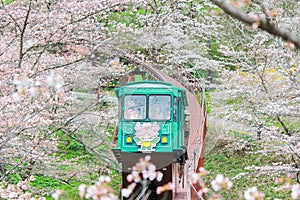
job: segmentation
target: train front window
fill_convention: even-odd
[[[127,120],[142,120],[146,118],[146,96],[144,95],[126,95],[124,99],[124,109],[125,107],[124,114],[124,119]]]
[[[152,120],[170,120],[171,114],[170,116],[171,106],[171,96],[167,95],[150,95],[149,98],[149,119]]]

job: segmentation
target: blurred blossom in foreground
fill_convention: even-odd
[[[198,173],[191,171],[189,172],[189,176],[191,179],[192,184],[195,184],[200,183],[198,184],[202,185],[204,184],[202,180],[202,177],[209,174],[209,170],[208,172],[205,168],[201,167],[199,169],[199,173]]]
[[[83,198],[85,193],[86,187],[86,185],[85,184],[82,184],[78,187],[79,195],[82,199]]]
[[[248,189],[244,192],[244,196],[246,200],[263,200],[264,198],[264,194],[258,191],[257,187],[254,186],[254,187]]]
[[[61,195],[63,192],[62,190],[56,190],[55,193],[52,194],[52,197],[56,200],[58,200]]]
[[[198,173],[193,171],[191,171],[189,172],[189,176],[191,184],[196,185],[198,184],[200,187],[199,191],[197,191],[197,192],[199,196],[203,196],[205,194],[209,192],[209,187],[208,189],[205,183],[202,178],[204,176],[210,173],[206,169],[202,167],[200,167]]]
[[[31,181],[35,180],[36,179],[32,176],[31,176],[26,179],[16,184],[16,185],[4,182],[0,182],[0,199],[14,199],[35,200],[37,199],[31,196],[33,195],[26,190],[29,190],[29,185]],[[44,197],[38,197],[37,200],[46,200],[46,198]]]
[[[62,77],[58,75],[51,74],[44,79],[46,79],[44,83],[44,84],[40,81],[40,77],[37,76],[35,80],[29,78],[25,75],[16,75],[14,76],[13,85],[15,86],[15,90],[13,94],[12,93],[13,100],[17,102],[22,101],[28,94],[32,97],[36,96],[41,93],[45,93],[49,92],[49,89],[52,88],[59,94],[62,95],[63,91],[64,81]]]
[[[111,179],[110,177],[106,176],[100,176],[97,182],[93,185],[87,187],[85,184],[80,185],[78,188],[79,192],[79,196],[82,198],[84,197],[87,199],[102,199],[117,200],[117,198],[114,194],[113,190],[112,189],[108,184],[110,183]]]
[[[126,188],[124,188],[121,190],[122,196],[128,198],[132,193],[136,185],[137,184],[133,183],[131,184]]]
[[[211,182],[212,188],[216,191],[218,191],[222,189],[230,189],[233,185],[233,183],[228,179],[230,178],[225,178],[222,174],[218,174],[214,180],[212,181]]]
[[[53,87],[57,90],[61,89],[64,83],[64,81],[62,77],[57,75],[52,74],[48,76],[46,80],[47,85],[51,87]]]
[[[156,171],[156,166],[152,163],[150,162],[151,158],[149,155],[144,158],[140,158],[136,165],[132,168],[132,172],[127,177],[127,181],[129,182],[133,182],[126,188],[122,188],[121,192],[123,197],[129,197],[132,193],[137,184],[138,183],[142,182],[147,183],[148,181],[152,181],[157,180],[159,183],[163,178],[163,173],[158,171]],[[168,190],[172,190],[174,188],[174,184],[170,183],[167,184],[162,186],[158,186],[156,191],[158,195],[159,194],[163,192]]]
[[[292,185],[291,190],[292,194],[291,192],[292,199],[296,199],[300,197],[300,184],[294,184],[296,185]]]
[[[172,190],[176,187],[175,186],[174,183],[169,182],[169,183],[163,186],[161,186],[157,187],[156,193],[159,194],[160,194],[165,191]]]

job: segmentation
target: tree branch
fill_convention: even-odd
[[[257,19],[256,19],[250,16],[246,13],[241,10],[237,9],[234,7],[228,4],[223,0],[211,0],[211,1],[224,11],[224,12],[233,17],[247,24],[253,25],[251,24],[257,23],[259,24],[259,28],[275,36],[281,37],[283,39],[288,42],[292,42],[299,50],[300,48],[300,37],[283,29],[278,28],[276,24],[269,22],[269,20],[261,18],[258,22]]]
[[[32,2],[30,0],[29,3],[28,9],[26,14],[25,19],[22,30],[21,29],[20,40],[20,46],[19,59],[18,68],[21,68],[21,64],[23,59],[24,54],[23,53],[24,37],[25,31],[28,24],[29,15],[31,11],[31,6]]]

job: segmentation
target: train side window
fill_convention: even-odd
[[[126,95],[124,99],[124,119],[127,120],[142,120],[146,118],[146,96],[144,95]]]
[[[170,120],[171,116],[170,114],[171,108],[171,96],[169,95],[150,95],[149,98],[149,119],[152,120]]]
[[[122,104],[123,104],[122,101],[122,97],[119,97],[118,104],[118,116],[119,122],[121,120],[121,116]]]
[[[174,121],[177,121],[177,113],[178,105],[177,107],[178,104],[177,97],[174,97],[174,112],[173,113],[174,117]]]

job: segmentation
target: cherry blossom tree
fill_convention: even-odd
[[[274,145],[266,147],[266,152],[272,152],[279,155],[279,150],[292,158],[287,165],[291,167],[296,180],[299,181],[298,165],[299,161],[299,126],[297,125],[299,116],[299,55],[298,49],[299,39],[299,28],[297,22],[293,23],[293,19],[300,17],[296,8],[299,2],[295,1],[266,1],[262,2],[254,1],[212,1],[222,9],[225,13],[229,14],[229,19],[235,22],[235,28],[228,32],[228,39],[221,44],[219,50],[222,54],[224,63],[219,63],[223,66],[218,80],[220,84],[214,95],[215,101],[224,102],[215,111],[214,119],[221,117],[222,123],[227,124],[227,129],[237,129],[237,124],[243,124],[243,131],[249,132],[258,139],[272,143]],[[282,167],[262,166],[260,170],[265,171],[270,168],[275,173],[278,171],[290,171]],[[231,38],[239,38],[239,44],[232,43]],[[280,141],[281,145],[276,145],[273,141]],[[237,35],[234,30],[239,30],[240,36]],[[233,17],[247,24],[244,24],[232,18]],[[217,14],[224,16],[222,12]]]
[[[210,0],[214,3],[219,7],[226,13],[235,18],[250,25],[254,28],[259,28],[273,35],[280,37],[288,42],[293,43],[290,45],[294,46],[294,45],[298,48],[300,47],[300,43],[299,30],[297,26],[297,22],[291,19],[289,15],[293,15],[293,19],[298,18],[293,11],[290,14],[290,11],[295,9],[299,3],[299,2],[291,0],[292,1],[278,1],[270,0],[262,2],[258,1],[243,0],[239,1]],[[287,7],[291,9],[282,16],[278,17],[278,15],[281,15],[283,11],[282,7]],[[246,7],[251,9],[242,9]]]
[[[115,125],[114,117],[116,112],[113,110],[107,111],[104,107],[100,107],[101,98],[89,98],[83,101],[74,96],[74,92],[81,90],[87,93],[93,93],[99,87],[101,77],[113,74],[118,77],[122,72],[121,63],[110,62],[113,55],[102,51],[110,43],[106,41],[113,34],[104,23],[109,13],[132,7],[132,1],[66,1],[54,1],[50,0],[40,1],[14,1],[7,4],[3,0],[0,6],[0,36],[1,40],[0,49],[0,102],[1,106],[0,111],[0,181],[5,181],[10,173],[19,173],[23,180],[35,173],[52,177],[66,181],[78,174],[78,168],[71,170],[67,173],[57,173],[58,161],[53,153],[57,152],[58,137],[57,132],[59,131],[80,142],[86,150],[94,152],[103,162],[110,163],[115,167],[115,161],[111,159],[110,152],[104,151],[104,147],[109,145],[106,139],[108,135],[107,127]],[[95,170],[95,166],[90,163],[81,172],[85,173]],[[65,165],[72,161],[63,161]]]

